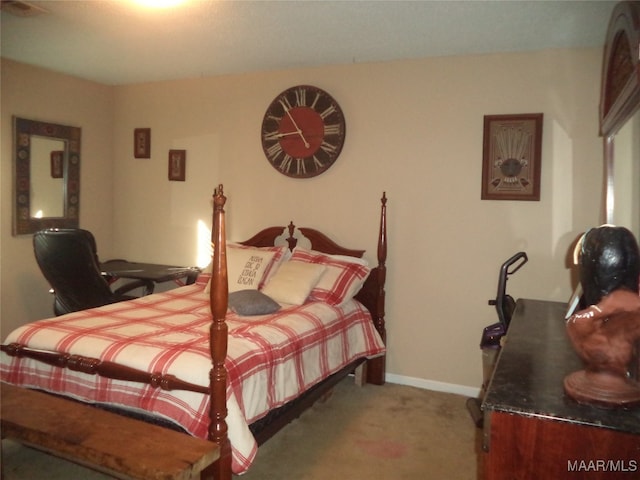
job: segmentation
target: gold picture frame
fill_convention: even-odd
[[[482,187],[481,200],[515,200],[540,201],[540,181],[543,113],[533,113],[531,114],[492,115],[484,115],[484,122],[482,177]]]

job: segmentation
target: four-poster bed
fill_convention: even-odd
[[[120,403],[113,398],[133,401],[134,413],[147,419],[140,402],[156,408],[164,420],[172,420],[192,435],[208,438],[220,447],[220,458],[203,477],[229,480],[233,469],[238,474],[250,466],[257,447],[359,366],[365,366],[367,382],[384,384],[385,363],[384,358],[385,325],[384,309],[386,266],[386,195],[382,197],[376,266],[370,269],[359,259],[365,251],[341,247],[321,232],[309,228],[271,227],[236,245],[227,245],[224,214],[225,199],[221,186],[215,192],[212,235],[213,253],[209,293],[203,301],[207,277],[199,278],[196,284],[131,301],[60,317],[43,321],[53,327],[45,336],[30,323],[11,334],[2,346],[1,381],[25,387],[39,389],[95,403]],[[305,268],[319,272],[308,299],[328,298],[336,301],[310,301],[291,306],[284,302],[282,309],[271,316],[242,317],[229,310],[228,266],[239,248],[255,249],[249,252],[277,250],[276,240],[288,231],[286,254],[266,285],[273,285],[286,263],[305,264]],[[140,331],[142,323],[153,325],[151,334],[144,329],[144,336],[166,344],[166,351],[149,342],[127,347],[123,338],[131,329]],[[344,285],[346,271],[368,272],[339,298],[334,298]],[[41,347],[42,337],[58,336],[60,348]],[[109,345],[99,356],[92,356],[89,344],[97,342]],[[207,325],[206,346],[197,335],[190,337],[190,330],[197,330]],[[311,244],[310,251],[296,246],[298,232]],[[196,346],[186,359],[174,344]],[[208,382],[201,379],[203,373],[197,364],[207,357]],[[319,288],[330,273],[338,272],[338,281],[331,277],[328,291]],[[121,365],[119,355],[128,349],[137,354]],[[189,365],[185,374],[175,375],[173,369],[179,362]],[[269,370],[257,363],[259,355],[271,359]],[[91,323],[90,333],[75,331],[77,324]],[[179,408],[169,404],[168,395],[176,395]],[[267,337],[281,341],[275,346],[265,346]],[[206,407],[206,413],[195,413],[194,400],[197,408]],[[295,388],[290,385],[289,378],[294,378]],[[285,340],[285,333],[294,338]],[[174,331],[180,321],[180,331]]]

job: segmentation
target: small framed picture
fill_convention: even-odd
[[[482,187],[481,200],[519,200],[540,201],[540,181],[543,113],[533,114],[489,115],[484,116],[483,156],[482,173]]]
[[[186,173],[186,150],[169,150],[168,161],[168,179],[171,181],[185,181]]]
[[[50,160],[51,178],[63,178],[64,174],[64,151],[51,151],[50,156]]]
[[[150,158],[150,147],[151,145],[150,140],[151,132],[150,128],[135,128],[134,131],[134,158]]]

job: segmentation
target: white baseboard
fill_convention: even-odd
[[[390,383],[405,385],[430,390],[451,393],[474,398],[478,397],[480,393],[480,388],[442,382],[388,373],[385,376],[385,380]]]

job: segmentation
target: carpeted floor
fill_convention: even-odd
[[[466,409],[465,397],[392,384],[357,387],[349,377],[337,386],[330,398],[316,405],[262,446],[251,469],[237,480],[325,480],[329,478],[348,480],[368,480],[372,479],[399,480],[445,479],[450,480],[480,480],[478,458],[480,435]],[[110,477],[27,448],[5,439],[2,444],[4,480],[104,480]]]

